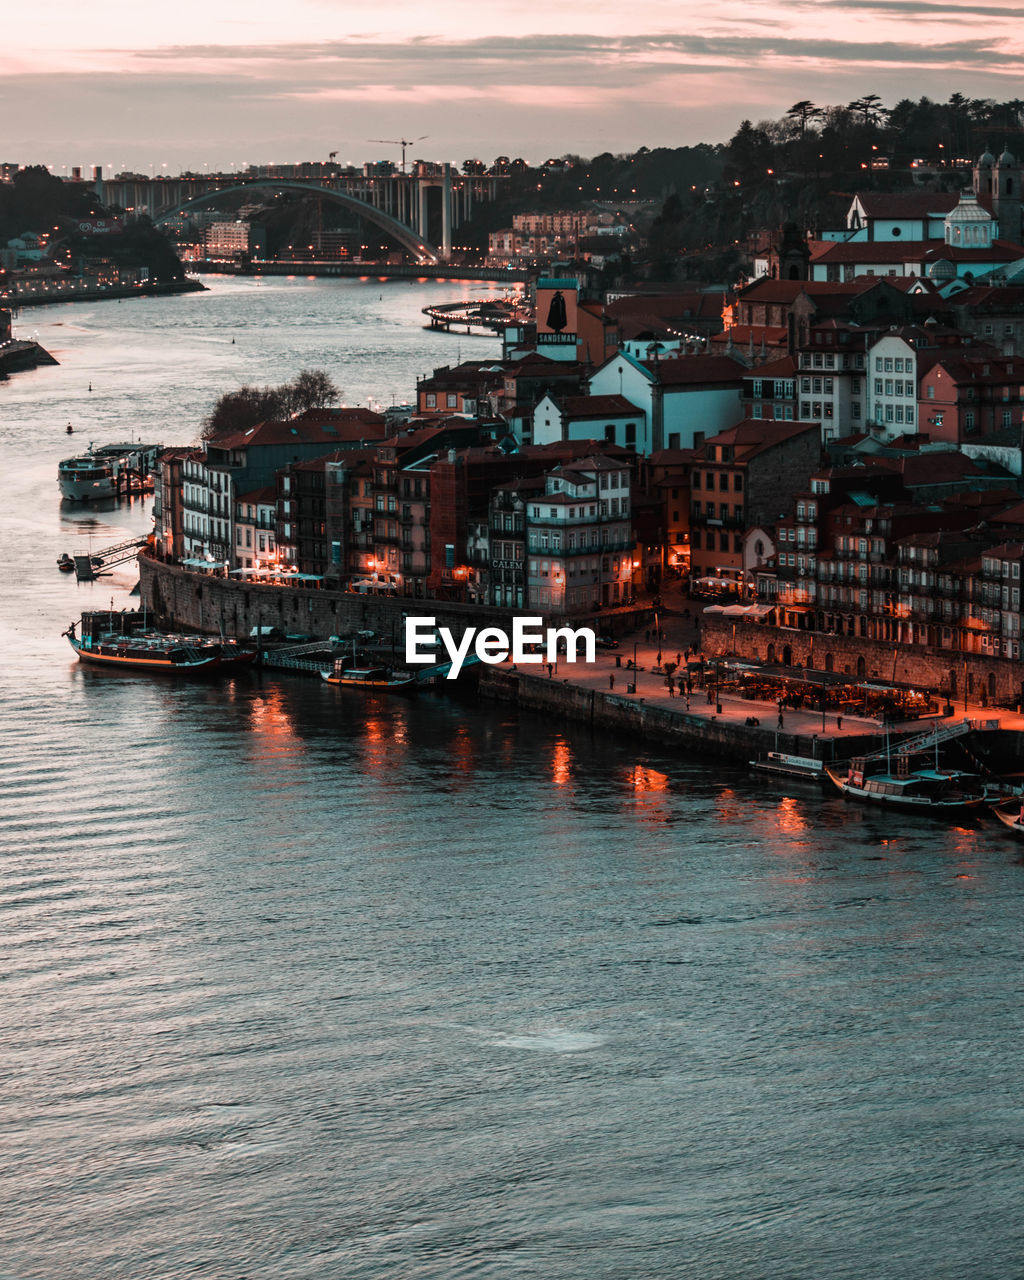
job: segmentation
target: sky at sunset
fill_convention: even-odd
[[[902,97],[1024,97],[1024,3],[975,3],[971,0],[734,0],[692,7],[672,0],[541,2],[537,0],[437,0],[431,5],[400,0],[364,5],[342,0],[295,0],[273,6],[239,0],[176,0],[170,4],[52,0],[42,17],[31,5],[7,6],[0,60],[0,113],[5,141],[0,161],[49,164],[57,173],[76,164],[159,172],[323,159],[333,150],[343,162],[400,157],[399,149],[370,139],[421,138],[408,155],[440,160],[521,156],[533,163],[555,155],[727,140],[742,118],[777,117],[801,97],[826,105],[877,92],[889,106]]]

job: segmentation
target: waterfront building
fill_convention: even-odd
[[[820,460],[820,427],[815,423],[747,419],[703,442],[691,471],[690,547],[691,579],[695,584],[730,578],[738,582],[744,568],[744,534],[753,525],[772,526],[787,511],[793,495],[806,488],[807,479]]]
[[[489,511],[489,538],[490,560],[488,568],[488,603],[496,606],[521,610],[527,605],[526,563],[526,503],[543,495],[546,486],[543,477],[532,477],[497,486],[491,492]]]
[[[198,449],[187,447],[174,447],[162,450],[158,458],[155,477],[153,519],[154,523],[155,551],[162,559],[176,563],[185,558],[184,515],[184,495],[183,480],[185,459],[192,455],[201,456]]]
[[[236,542],[233,526],[238,495],[277,484],[277,472],[296,462],[325,457],[339,450],[353,449],[384,434],[384,418],[366,409],[318,409],[283,422],[264,422],[243,431],[228,432],[211,439],[183,459],[181,471],[183,556],[198,561],[233,563]],[[295,541],[287,509],[278,538],[279,546],[294,547]]]
[[[527,545],[526,606],[553,615],[578,613],[601,606],[618,605],[631,594],[635,542],[632,536],[630,499],[631,473],[618,460],[598,455],[557,468],[545,475],[544,491],[527,501],[525,525]]]
[[[255,576],[273,571],[279,564],[278,550],[276,541],[278,509],[277,487],[266,486],[240,496],[236,502],[235,521],[235,540],[232,570],[253,570]]]
[[[205,228],[204,237],[206,256],[212,259],[233,259],[250,252],[250,223],[237,219],[236,221],[213,221]]]
[[[690,522],[691,472],[702,456],[701,450],[664,449],[650,455],[642,467],[641,487],[660,501],[663,536],[661,544],[662,569],[670,568],[682,574],[688,574],[690,569]]]

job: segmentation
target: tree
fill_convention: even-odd
[[[261,422],[283,420],[310,409],[321,409],[337,401],[341,393],[325,370],[305,370],[300,372],[294,382],[260,388],[246,385],[235,391],[222,394],[202,423],[202,438],[207,440],[226,433],[247,430]]]
[[[288,415],[288,386],[275,388],[268,386],[261,388],[245,385],[235,391],[222,394],[202,424],[202,439],[207,440],[229,433],[247,430],[261,422],[281,419]]]
[[[806,132],[809,119],[821,117],[822,111],[811,100],[801,100],[793,105],[786,113],[787,118],[799,123],[801,136]]]
[[[294,412],[302,412],[309,409],[319,409],[336,403],[340,396],[340,390],[323,369],[301,371],[291,389],[293,393]]]
[[[888,113],[882,105],[882,100],[878,94],[868,94],[848,104],[848,110],[861,114],[865,126],[882,123]]]

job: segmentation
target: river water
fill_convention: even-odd
[[[150,525],[145,501],[91,513],[60,508],[54,474],[73,419],[78,443],[136,437],[186,443],[217,393],[243,381],[282,382],[304,367],[326,367],[352,401],[410,399],[415,378],[439,363],[497,352],[494,341],[424,333],[418,308],[471,286],[343,281],[212,281],[210,294],[31,310],[20,319],[63,363],[0,384],[0,528],[3,552],[0,867],[0,1276],[5,1280],[307,1280],[506,1280],[981,1278],[1022,1275],[1024,1106],[1020,1061],[1024,864],[990,823],[951,828],[852,808],[814,791],[758,786],[742,771],[440,697],[393,701],[286,677],[185,684],[80,669],[59,633],[82,608],[129,603],[130,569],[82,586],[55,570],[60,551],[102,547]]]

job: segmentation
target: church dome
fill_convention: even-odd
[[[1017,160],[1008,150],[1004,150],[999,159],[998,164],[1000,168],[1017,166]]]
[[[979,167],[992,167],[995,162],[995,157],[987,148],[978,161]]]
[[[941,282],[950,281],[956,277],[956,269],[952,262],[944,258],[939,258],[930,264],[927,269],[927,275],[930,280]]]
[[[977,195],[972,192],[961,192],[958,204],[946,216],[946,222],[953,223],[991,222],[990,215],[979,205]]]

